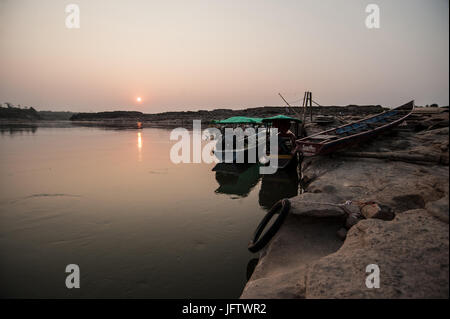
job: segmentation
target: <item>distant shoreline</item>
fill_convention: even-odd
[[[227,109],[217,109],[210,111],[203,110],[197,111],[188,111],[168,112],[149,114],[136,111],[116,111],[81,113],[65,112],[37,111],[32,108],[28,109],[10,108],[0,108],[0,126],[22,126],[58,127],[91,126],[126,128],[157,127],[192,127],[192,120],[201,120],[206,124],[210,124],[214,120],[223,119],[234,116],[263,117],[268,117],[279,114],[288,114],[295,117],[304,113],[304,107],[293,107],[287,112],[287,108],[283,106],[266,106],[239,110]],[[307,108],[307,114],[306,121],[310,121],[311,116],[322,115],[329,115],[337,117],[354,117],[355,119],[383,112],[387,108],[380,105],[349,105],[347,106],[326,106]],[[445,107],[439,107],[419,108],[419,110],[441,112]]]
[[[224,109],[192,111],[168,112],[150,114],[134,111],[119,111],[87,113],[55,112],[54,117],[52,112],[46,111],[38,112],[33,109],[5,108],[1,108],[0,117],[0,126],[29,126],[52,127],[95,126],[103,127],[124,128],[163,127],[191,127],[194,120],[201,120],[206,124],[211,124],[213,120],[224,119],[233,116],[264,117],[268,117],[279,114],[289,114],[294,117],[298,114],[303,114],[303,107],[295,107],[288,113],[286,107],[278,106],[267,106],[240,110]],[[307,116],[323,115],[346,116],[352,115],[360,117],[376,113],[381,113],[385,109],[379,105],[372,105],[362,106],[350,105],[348,106],[334,106],[314,107],[307,110]]]
[[[282,106],[266,106],[264,107],[249,108],[240,110],[224,109],[217,109],[210,111],[203,110],[195,111],[164,112],[162,113],[148,114],[132,111],[118,111],[75,114],[69,119],[75,122],[99,122],[102,124],[120,125],[129,122],[140,122],[145,126],[187,126],[192,125],[192,120],[201,120],[206,123],[210,123],[214,120],[224,119],[232,116],[263,117],[268,117],[280,114],[289,114],[292,116],[299,116],[296,114],[303,114],[305,108],[301,107],[292,107],[287,113],[287,108]],[[331,106],[315,107],[306,110],[308,115],[334,115],[339,116],[354,115],[363,116],[382,112],[386,109],[379,105],[366,105],[362,106],[352,105],[347,106]]]

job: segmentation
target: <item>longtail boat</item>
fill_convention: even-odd
[[[327,155],[339,149],[345,148],[375,136],[381,133],[391,129],[400,124],[410,116],[414,108],[414,101],[411,101],[398,107],[367,118],[309,136],[296,141],[297,149],[305,156]]]

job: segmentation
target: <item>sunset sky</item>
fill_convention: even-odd
[[[313,91],[313,99],[324,105],[373,104],[396,106],[414,98],[418,105],[435,103],[449,105],[449,0],[345,0],[183,0],[151,1],[88,0],[50,1],[0,0],[0,103],[8,102],[34,107],[40,110],[101,111],[108,110],[137,110],[149,113],[167,111],[224,108],[241,108],[283,104],[277,93],[281,92],[288,101],[300,100],[305,90]],[[380,29],[369,29],[365,27],[366,7],[370,2],[380,6]],[[67,29],[65,8],[71,2],[80,7],[80,29]]]

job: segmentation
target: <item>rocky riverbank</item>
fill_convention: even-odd
[[[416,114],[405,125],[378,139],[334,156],[306,159],[303,164],[303,184],[307,184],[306,193],[293,198],[291,212],[276,235],[260,254],[259,261],[240,298],[449,298],[449,232],[448,217],[449,169],[448,165],[449,143],[448,112],[436,114]],[[366,288],[366,266],[374,263],[380,268],[380,288]]]
[[[265,117],[286,113],[286,107],[278,106],[267,106],[235,110],[231,109],[223,109],[191,111],[175,112],[167,112],[151,114],[146,114],[139,112],[124,112],[120,111],[112,112],[86,113],[82,113],[74,114],[71,118],[72,121],[81,122],[91,122],[122,125],[127,123],[140,122],[142,127],[173,126],[187,127],[192,125],[192,121],[201,119],[204,123],[209,123],[213,120],[219,120],[234,116]],[[384,109],[379,105],[349,105],[347,106],[333,106],[315,107],[311,109],[311,115],[356,116],[361,117],[382,112]],[[294,107],[294,111],[300,114],[304,109],[300,107]]]
[[[280,114],[286,114],[286,107],[280,106],[266,106],[264,107],[259,107],[235,110],[231,109],[222,109],[191,111],[167,112],[150,114],[134,111],[120,111],[81,113],[63,112],[56,112],[44,111],[36,112],[35,118],[27,115],[32,111],[16,108],[6,108],[0,107],[0,126],[15,126],[19,125],[30,126],[56,126],[60,127],[75,126],[103,127],[117,129],[127,129],[151,127],[171,128],[180,127],[191,128],[194,120],[201,120],[206,125],[210,124],[214,120],[219,120],[234,116],[239,116],[258,117],[262,118]],[[312,117],[319,115],[331,115],[336,119],[334,125],[340,125],[343,120],[359,119],[366,116],[383,112],[386,109],[379,105],[349,105],[347,106],[331,106],[315,107],[307,110],[307,115],[306,122],[309,123]],[[302,107],[294,107],[290,114],[296,116],[294,112],[301,115],[304,111]]]

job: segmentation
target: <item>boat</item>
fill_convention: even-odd
[[[232,163],[238,163],[239,154],[244,160],[244,163],[252,163],[249,160],[249,152],[255,152],[256,156],[256,161],[264,165],[273,162],[273,157],[277,156],[277,168],[282,169],[286,168],[292,164],[296,163],[297,156],[292,154],[293,147],[288,138],[278,137],[278,145],[279,149],[277,154],[267,154],[270,147],[268,149],[271,134],[274,134],[273,128],[277,127],[279,122],[289,122],[291,130],[297,138],[301,137],[299,125],[302,122],[299,119],[283,115],[277,115],[266,118],[255,118],[238,116],[222,120],[213,121],[213,124],[221,125],[222,138],[218,139],[217,143],[221,143],[221,147],[216,147],[213,151],[214,155],[223,163],[227,157],[232,159]],[[256,145],[248,145],[248,137],[245,137],[243,143],[238,143],[235,137],[232,145],[227,144],[223,137],[225,128],[230,127],[236,127],[239,126],[252,126],[257,130],[255,138],[257,142]],[[261,152],[264,155],[259,159],[259,150],[266,150]],[[237,145],[244,145],[242,148]]]
[[[263,164],[267,164],[272,162],[273,157],[277,158],[277,170],[292,168],[297,166],[298,160],[297,154],[292,152],[295,146],[290,144],[292,144],[289,138],[285,137],[281,137],[278,131],[278,152],[275,154],[270,154],[266,155],[266,162]],[[272,129],[278,127],[280,122],[288,122],[290,126],[290,130],[294,133],[295,137],[297,138],[301,137],[300,125],[302,121],[296,118],[291,117],[283,115],[278,115],[262,119],[262,122],[267,125],[268,135],[272,134]]]
[[[262,124],[262,118],[257,118],[241,116],[235,116],[222,120],[213,120],[212,123],[215,124],[229,124],[233,125],[244,124]]]
[[[238,163],[240,158],[244,159],[243,163],[249,163],[249,158],[248,156],[250,152],[255,152],[257,158],[258,154],[258,149],[265,147],[264,141],[261,137],[266,135],[266,128],[265,128],[261,118],[256,118],[240,116],[235,116],[222,120],[215,120],[211,122],[220,128],[222,136],[214,138],[217,140],[215,149],[213,150],[213,154],[217,157],[220,163],[225,163],[227,159],[232,159],[231,163]],[[242,125],[244,130],[247,127],[251,127],[255,128],[256,133],[254,137],[257,141],[256,145],[249,145],[248,140],[250,136],[245,136],[243,141],[237,140],[236,136],[233,137],[232,145],[226,141],[224,137],[226,128],[235,128]],[[220,147],[217,146],[221,143]]]
[[[414,108],[414,101],[411,101],[398,107],[361,120],[305,137],[296,141],[298,151],[304,156],[309,156],[326,155],[340,149],[348,147],[378,135],[397,126],[407,119],[411,115]]]

